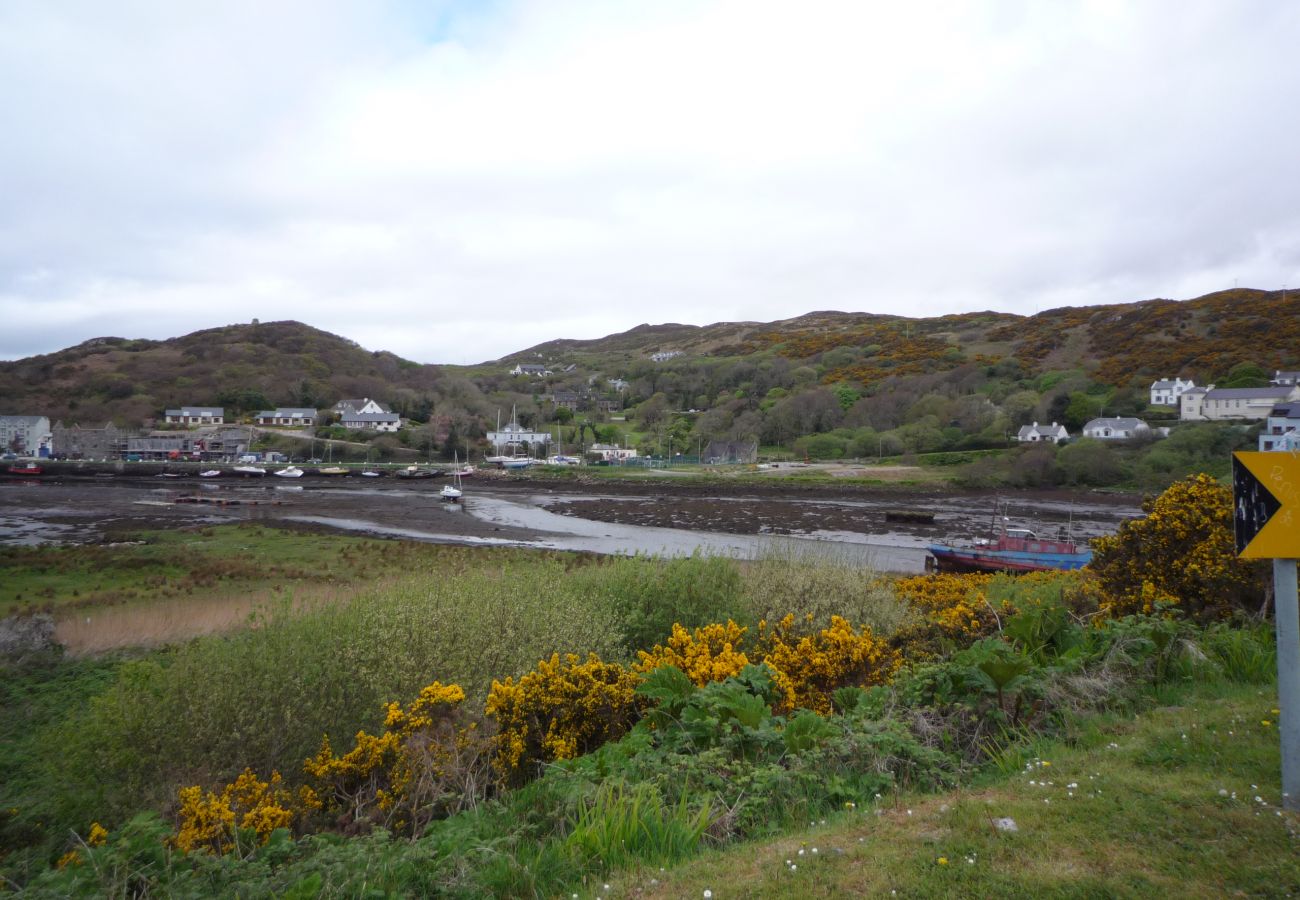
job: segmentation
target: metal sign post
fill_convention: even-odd
[[[1279,696],[1283,808],[1294,811],[1300,810],[1300,603],[1297,596],[1297,563],[1295,559],[1275,559],[1273,563],[1277,644],[1278,688]]]
[[[1240,558],[1269,558],[1273,559],[1275,623],[1276,628],[1283,809],[1300,811],[1300,600],[1297,596],[1297,560],[1300,555],[1300,454],[1271,452],[1236,452],[1233,457],[1234,523],[1237,553]]]

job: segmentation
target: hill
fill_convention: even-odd
[[[94,425],[110,419],[128,425],[159,417],[163,409],[185,405],[220,405],[235,413],[277,406],[327,407],[343,397],[373,397],[409,410],[418,407],[440,379],[439,368],[407,361],[391,353],[367,351],[351,340],[293,321],[230,325],[163,341],[102,337],[54,353],[0,364],[0,392],[8,411],[36,410],[54,420]]]
[[[0,364],[0,389],[5,413],[39,412],[66,423],[137,425],[172,405],[223,405],[234,417],[269,406],[327,406],[344,397],[369,396],[420,422],[437,413],[448,436],[480,438],[497,411],[515,406],[525,426],[603,419],[595,401],[602,399],[631,410],[652,400],[649,415],[634,415],[638,434],[676,426],[678,446],[714,440],[759,441],[816,457],[818,448],[792,445],[797,439],[846,427],[886,432],[922,423],[922,433],[899,433],[897,442],[868,435],[877,452],[890,445],[898,452],[993,446],[1028,421],[1064,421],[1074,430],[1089,416],[1142,414],[1150,381],[1177,375],[1204,383],[1261,384],[1274,369],[1300,369],[1300,296],[1239,288],[1184,301],[1157,299],[1117,305],[1053,309],[1029,317],[990,311],[922,318],[820,310],[777,322],[721,322],[708,325],[646,324],[595,340],[553,339],[492,362],[470,367],[420,365],[297,322],[233,325],[162,341],[101,338],[49,355]],[[507,374],[516,363],[543,363],[552,374],[540,378]],[[581,397],[573,416],[552,400],[557,390]],[[831,454],[861,455],[846,443]]]

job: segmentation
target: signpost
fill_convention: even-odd
[[[1276,452],[1238,452],[1233,454],[1234,528],[1238,557],[1251,559],[1272,558],[1274,573],[1274,596],[1280,718],[1283,808],[1300,811],[1300,603],[1297,596],[1297,559],[1300,555],[1300,453]]]

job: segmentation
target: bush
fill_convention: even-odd
[[[1090,567],[1097,577],[1102,596],[1102,610],[1111,615],[1120,616],[1137,612],[1150,613],[1162,607],[1202,623],[1225,618],[1238,612],[1259,610],[1265,589],[1263,566],[1238,559],[1234,550],[1232,492],[1206,474],[1190,476],[1174,483],[1158,497],[1143,502],[1144,518],[1123,522],[1117,534],[1093,540],[1094,556]]]

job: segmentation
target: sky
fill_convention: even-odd
[[[1267,0],[921,2],[714,0],[483,2],[343,0],[230,0],[206,4],[132,0],[6,0],[0,4],[0,359],[21,359],[103,336],[162,339],[232,323],[294,319],[418,362],[462,364],[491,360],[555,338],[595,338],[650,322],[770,321],[827,309],[924,316],[988,309],[1025,314],[1061,306],[1194,297],[1223,288],[1300,286],[1300,4]]]

